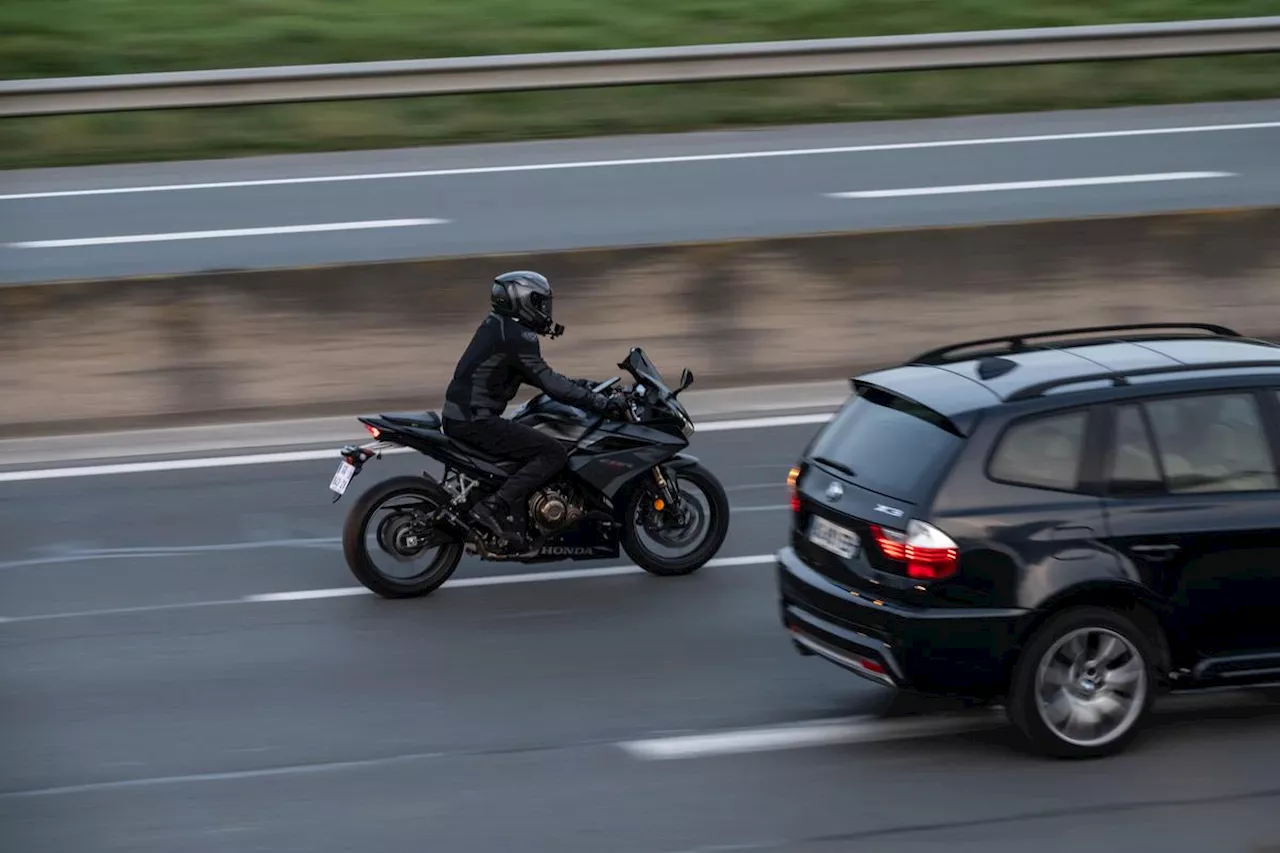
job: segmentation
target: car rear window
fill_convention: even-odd
[[[852,470],[852,480],[859,485],[884,495],[914,502],[920,500],[922,491],[963,440],[941,415],[926,407],[878,389],[863,389],[859,395],[849,402],[817,437],[808,454],[811,461],[825,459]]]

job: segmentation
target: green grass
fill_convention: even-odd
[[[1275,0],[693,0],[200,0],[7,0],[0,4],[0,77],[13,78],[718,42],[1067,25],[1275,14]],[[711,128],[798,121],[838,121],[966,113],[1280,96],[1280,56],[1260,56],[881,75],[575,91],[5,120],[0,123],[0,167],[363,148],[430,143]]]

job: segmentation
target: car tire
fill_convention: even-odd
[[[1056,758],[1082,759],[1109,756],[1124,750],[1138,734],[1150,710],[1158,686],[1155,668],[1157,642],[1148,634],[1146,621],[1114,609],[1081,605],[1054,615],[1034,633],[1014,666],[1006,714],[1036,753]],[[1087,726],[1091,721],[1099,727],[1091,731]]]

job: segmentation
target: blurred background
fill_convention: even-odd
[[[1244,34],[1084,39],[1069,59],[1044,31],[1021,45],[843,45],[821,75],[797,57],[752,80],[765,59],[749,55],[719,80],[614,85],[603,58],[576,72],[482,67],[494,57],[533,53],[1172,22],[1278,14],[1274,0],[950,1],[370,0],[6,0],[0,21],[0,851],[531,851],[629,853],[1076,849],[1224,851],[1280,850],[1277,720],[1250,695],[1169,707],[1135,749],[1109,762],[1067,765],[1028,759],[987,716],[903,699],[794,652],[778,625],[770,557],[787,539],[786,470],[848,390],[847,377],[949,342],[1020,330],[1144,321],[1216,321],[1257,337],[1280,338],[1280,23]],[[453,582],[426,600],[381,602],[353,583],[339,544],[345,510],[326,490],[338,445],[365,437],[354,413],[438,407],[456,360],[487,308],[490,279],[521,267],[548,275],[567,334],[542,350],[568,376],[611,377],[630,346],[642,346],[672,383],[686,365],[698,378],[687,399],[701,426],[691,448],[725,483],[734,513],[728,541],[707,570],[668,583],[613,561],[524,568],[465,559]],[[419,70],[407,95],[376,76],[366,99],[343,96],[344,75],[307,83],[75,78],[460,57],[479,71]],[[620,73],[694,75],[697,62],[668,59]],[[422,470],[411,455],[379,461],[377,478]],[[682,736],[675,760],[653,760],[650,745]],[[1147,45],[1162,58],[1089,61]]]

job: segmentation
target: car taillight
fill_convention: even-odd
[[[870,528],[877,544],[884,555],[890,559],[900,561],[906,559],[906,534],[900,531],[889,530],[873,524]]]
[[[953,576],[958,569],[958,546],[950,537],[932,525],[913,520],[908,523],[906,532],[887,529],[877,525],[871,525],[872,534],[882,553],[889,559],[906,563],[906,575],[912,579],[937,580]]]
[[[799,476],[801,472],[799,467],[792,467],[788,473],[787,484],[789,495],[791,512],[796,513],[800,513],[800,500],[798,496],[797,483]]]

